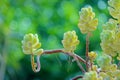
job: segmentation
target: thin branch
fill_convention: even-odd
[[[47,54],[59,53],[62,52],[63,53],[65,52],[61,49],[58,49],[54,50],[46,50],[42,53]]]
[[[70,56],[74,58],[76,61],[78,65],[82,71],[84,74],[85,72],[85,71],[81,64],[80,65],[79,61],[85,63],[86,65],[86,61],[82,58],[76,54],[72,53],[65,52],[61,49],[56,49],[58,50],[46,50],[42,53],[44,54],[48,54],[59,53],[61,52]],[[38,55],[36,59],[37,63],[35,63],[34,56],[32,53],[31,58],[31,65],[34,72],[39,72],[41,67],[39,59],[41,57],[39,56]]]
[[[85,63],[86,65],[86,61],[82,58],[76,54],[72,53],[64,52],[63,50],[59,49],[57,50],[46,50],[42,53],[47,54],[51,54],[61,52],[68,55],[72,57],[76,60],[77,64],[84,74],[86,71],[85,70],[79,62],[79,61]]]
[[[77,57],[78,60],[84,62],[82,63],[86,63],[86,61],[78,55],[77,54],[73,54]]]
[[[88,72],[89,65],[88,64],[88,59],[89,61],[88,57],[89,47],[89,39],[90,33],[88,33],[86,37],[86,67]]]
[[[81,78],[83,78],[83,76],[79,75],[81,76],[77,76],[72,79],[73,80],[77,80]]]
[[[51,54],[56,53],[60,53],[60,52],[68,55],[71,56],[70,53],[66,52],[65,52],[61,49],[58,49],[54,50],[46,50],[42,53],[47,54]],[[79,61],[85,63],[86,65],[86,61],[81,57],[76,54],[75,55]]]
[[[77,57],[75,53],[66,53],[70,55],[68,56],[72,56],[75,60],[77,63],[77,64],[84,74],[86,71],[85,70],[80,63],[78,59],[78,55]]]
[[[86,71],[85,70],[80,63],[76,56],[73,58],[76,59],[77,64],[84,74]]]
[[[86,37],[86,57],[88,57],[89,47],[89,32]]]

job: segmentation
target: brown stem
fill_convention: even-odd
[[[93,64],[94,63],[90,62],[91,66],[90,64],[91,70],[93,69]]]
[[[81,78],[83,78],[83,76],[79,75],[81,76],[77,76],[72,79],[73,80],[77,80]]]
[[[44,50],[43,54],[44,53],[45,54],[49,54],[58,53],[63,52],[61,53],[65,52],[61,49],[57,49],[55,50]]]
[[[79,57],[75,55],[77,54],[71,53],[71,55],[75,60],[77,63],[77,64],[84,74],[86,71],[85,70],[80,63],[77,57]]]
[[[64,53],[70,56],[71,56],[70,53],[66,52],[65,53],[62,49],[59,49],[55,50],[46,50],[42,53],[47,54],[59,53],[62,52],[60,53]],[[76,54],[75,55],[80,62],[86,63],[86,61],[82,58]]]
[[[76,53],[75,55],[79,61],[83,61],[81,62],[86,63],[86,61],[78,55]]]
[[[88,72],[89,65],[88,64],[88,59],[89,61],[88,57],[89,47],[89,39],[90,33],[88,33],[86,37],[86,67]]]
[[[47,54],[51,54],[61,52],[68,55],[72,57],[76,60],[77,64],[84,74],[86,71],[85,70],[79,62],[79,61],[85,63],[86,65],[86,61],[82,58],[76,54],[67,52],[62,51],[64,50],[59,49],[57,50],[46,50],[42,53]]]
[[[86,65],[86,61],[82,58],[76,54],[72,53],[65,52],[61,49],[56,49],[58,50],[46,50],[42,53],[45,54],[50,54],[57,53],[61,52],[70,56],[73,57],[76,61],[79,67],[82,71],[84,74],[85,72],[85,71],[81,64],[80,65],[79,61],[85,63]],[[40,66],[40,61],[39,60],[40,56],[37,56],[36,60],[37,62],[36,64],[35,62],[33,53],[31,56],[31,65],[34,72],[39,72],[40,70],[41,64]]]
[[[77,63],[77,64],[84,74],[86,71],[85,70],[80,63],[75,53],[65,53],[68,54],[70,56],[74,58]]]

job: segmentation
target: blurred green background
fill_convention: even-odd
[[[95,51],[99,53],[101,51],[100,44],[100,33],[102,29],[102,24],[103,24],[108,20],[110,16],[107,9],[108,3],[107,5],[107,0],[0,0],[0,80],[69,80],[73,77],[81,74],[81,72],[75,62],[71,62],[72,59],[68,57],[68,56],[61,53],[57,54],[47,55],[42,55],[41,60],[40,58],[41,64],[41,71],[38,73],[34,73],[32,70],[30,61],[30,57],[29,55],[25,55],[22,51],[21,44],[21,39],[22,41],[24,35],[28,33],[37,33],[39,36],[40,41],[42,44],[42,48],[46,50],[57,49],[63,48],[61,41],[63,37],[64,32],[71,30],[75,30],[78,36],[80,41],[80,45],[77,48],[75,52],[82,57],[85,58],[85,35],[81,34],[77,26],[79,18],[79,12],[82,7],[91,6],[93,7],[93,10],[96,14],[96,18],[100,19],[99,20],[99,24],[97,30],[93,32],[91,37],[90,40],[90,51]]]

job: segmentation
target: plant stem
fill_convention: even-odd
[[[79,62],[82,62],[86,64],[86,61],[78,55],[73,53],[65,52],[61,49],[58,49],[54,50],[44,50],[43,54],[47,54],[60,53],[61,52],[70,56],[74,58],[76,61],[79,67],[82,71],[84,74],[86,72],[82,66]],[[35,63],[34,56],[32,53],[31,58],[31,65],[34,72],[39,72],[41,67],[39,59],[41,57],[39,56],[38,55],[36,59],[37,63]],[[36,70],[36,68],[37,68],[37,69]]]
[[[86,71],[85,70],[79,62],[79,61],[85,63],[86,65],[86,61],[82,58],[76,54],[67,52],[62,51],[64,50],[59,49],[57,50],[46,50],[42,53],[47,54],[51,54],[61,52],[68,55],[72,57],[76,60],[77,64],[84,74]]]
[[[77,64],[84,74],[86,71],[85,70],[80,63],[76,57],[76,60]]]
[[[86,67],[88,72],[89,65],[88,64],[88,59],[89,61],[88,57],[89,47],[89,39],[90,33],[88,33],[86,37]]]
[[[81,78],[83,78],[83,76],[79,75],[81,76],[77,76],[72,79],[73,80],[77,80]]]
[[[39,72],[41,67],[40,62],[39,58],[40,60],[40,56],[37,56],[36,59],[37,63],[34,62],[34,55],[31,55],[31,62],[32,68],[34,72]]]
[[[46,50],[42,53],[47,54],[60,53],[60,52],[68,55],[71,56],[71,53],[65,52],[61,49],[57,49],[55,50]],[[82,58],[76,54],[74,56],[81,62],[85,63],[86,65],[86,61]]]

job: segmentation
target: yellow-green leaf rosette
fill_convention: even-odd
[[[108,7],[110,13],[112,17],[116,18],[120,24],[120,0],[109,0],[108,3],[110,7]]]
[[[62,41],[62,43],[64,47],[65,52],[73,52],[76,48],[76,47],[79,43],[78,36],[77,36],[75,31],[69,31],[65,33],[64,32],[64,37]]]
[[[91,7],[87,7],[89,8],[82,8],[80,12],[79,13],[80,17],[78,25],[79,28],[82,33],[85,34],[90,32],[96,30],[96,28],[98,24],[98,19],[94,19],[95,17],[95,13],[93,12]]]
[[[97,53],[92,51],[88,53],[88,58],[89,56],[90,61],[94,61],[97,56]]]
[[[118,26],[116,20],[110,19],[107,23],[103,25],[103,30],[100,35],[101,40],[101,44],[100,44],[103,51],[105,53],[113,57],[117,56],[117,60],[118,58],[120,60],[119,56],[120,58],[120,46],[119,48],[120,44],[120,31],[119,24]]]
[[[102,77],[99,76],[96,71],[88,71],[90,72],[86,72],[84,75],[82,80],[103,80]]]
[[[41,43],[39,42],[38,35],[36,34],[34,35],[30,33],[25,35],[23,40],[22,41],[22,47],[24,54],[30,54],[37,55],[41,55],[43,53],[43,49],[38,49],[41,47]]]

